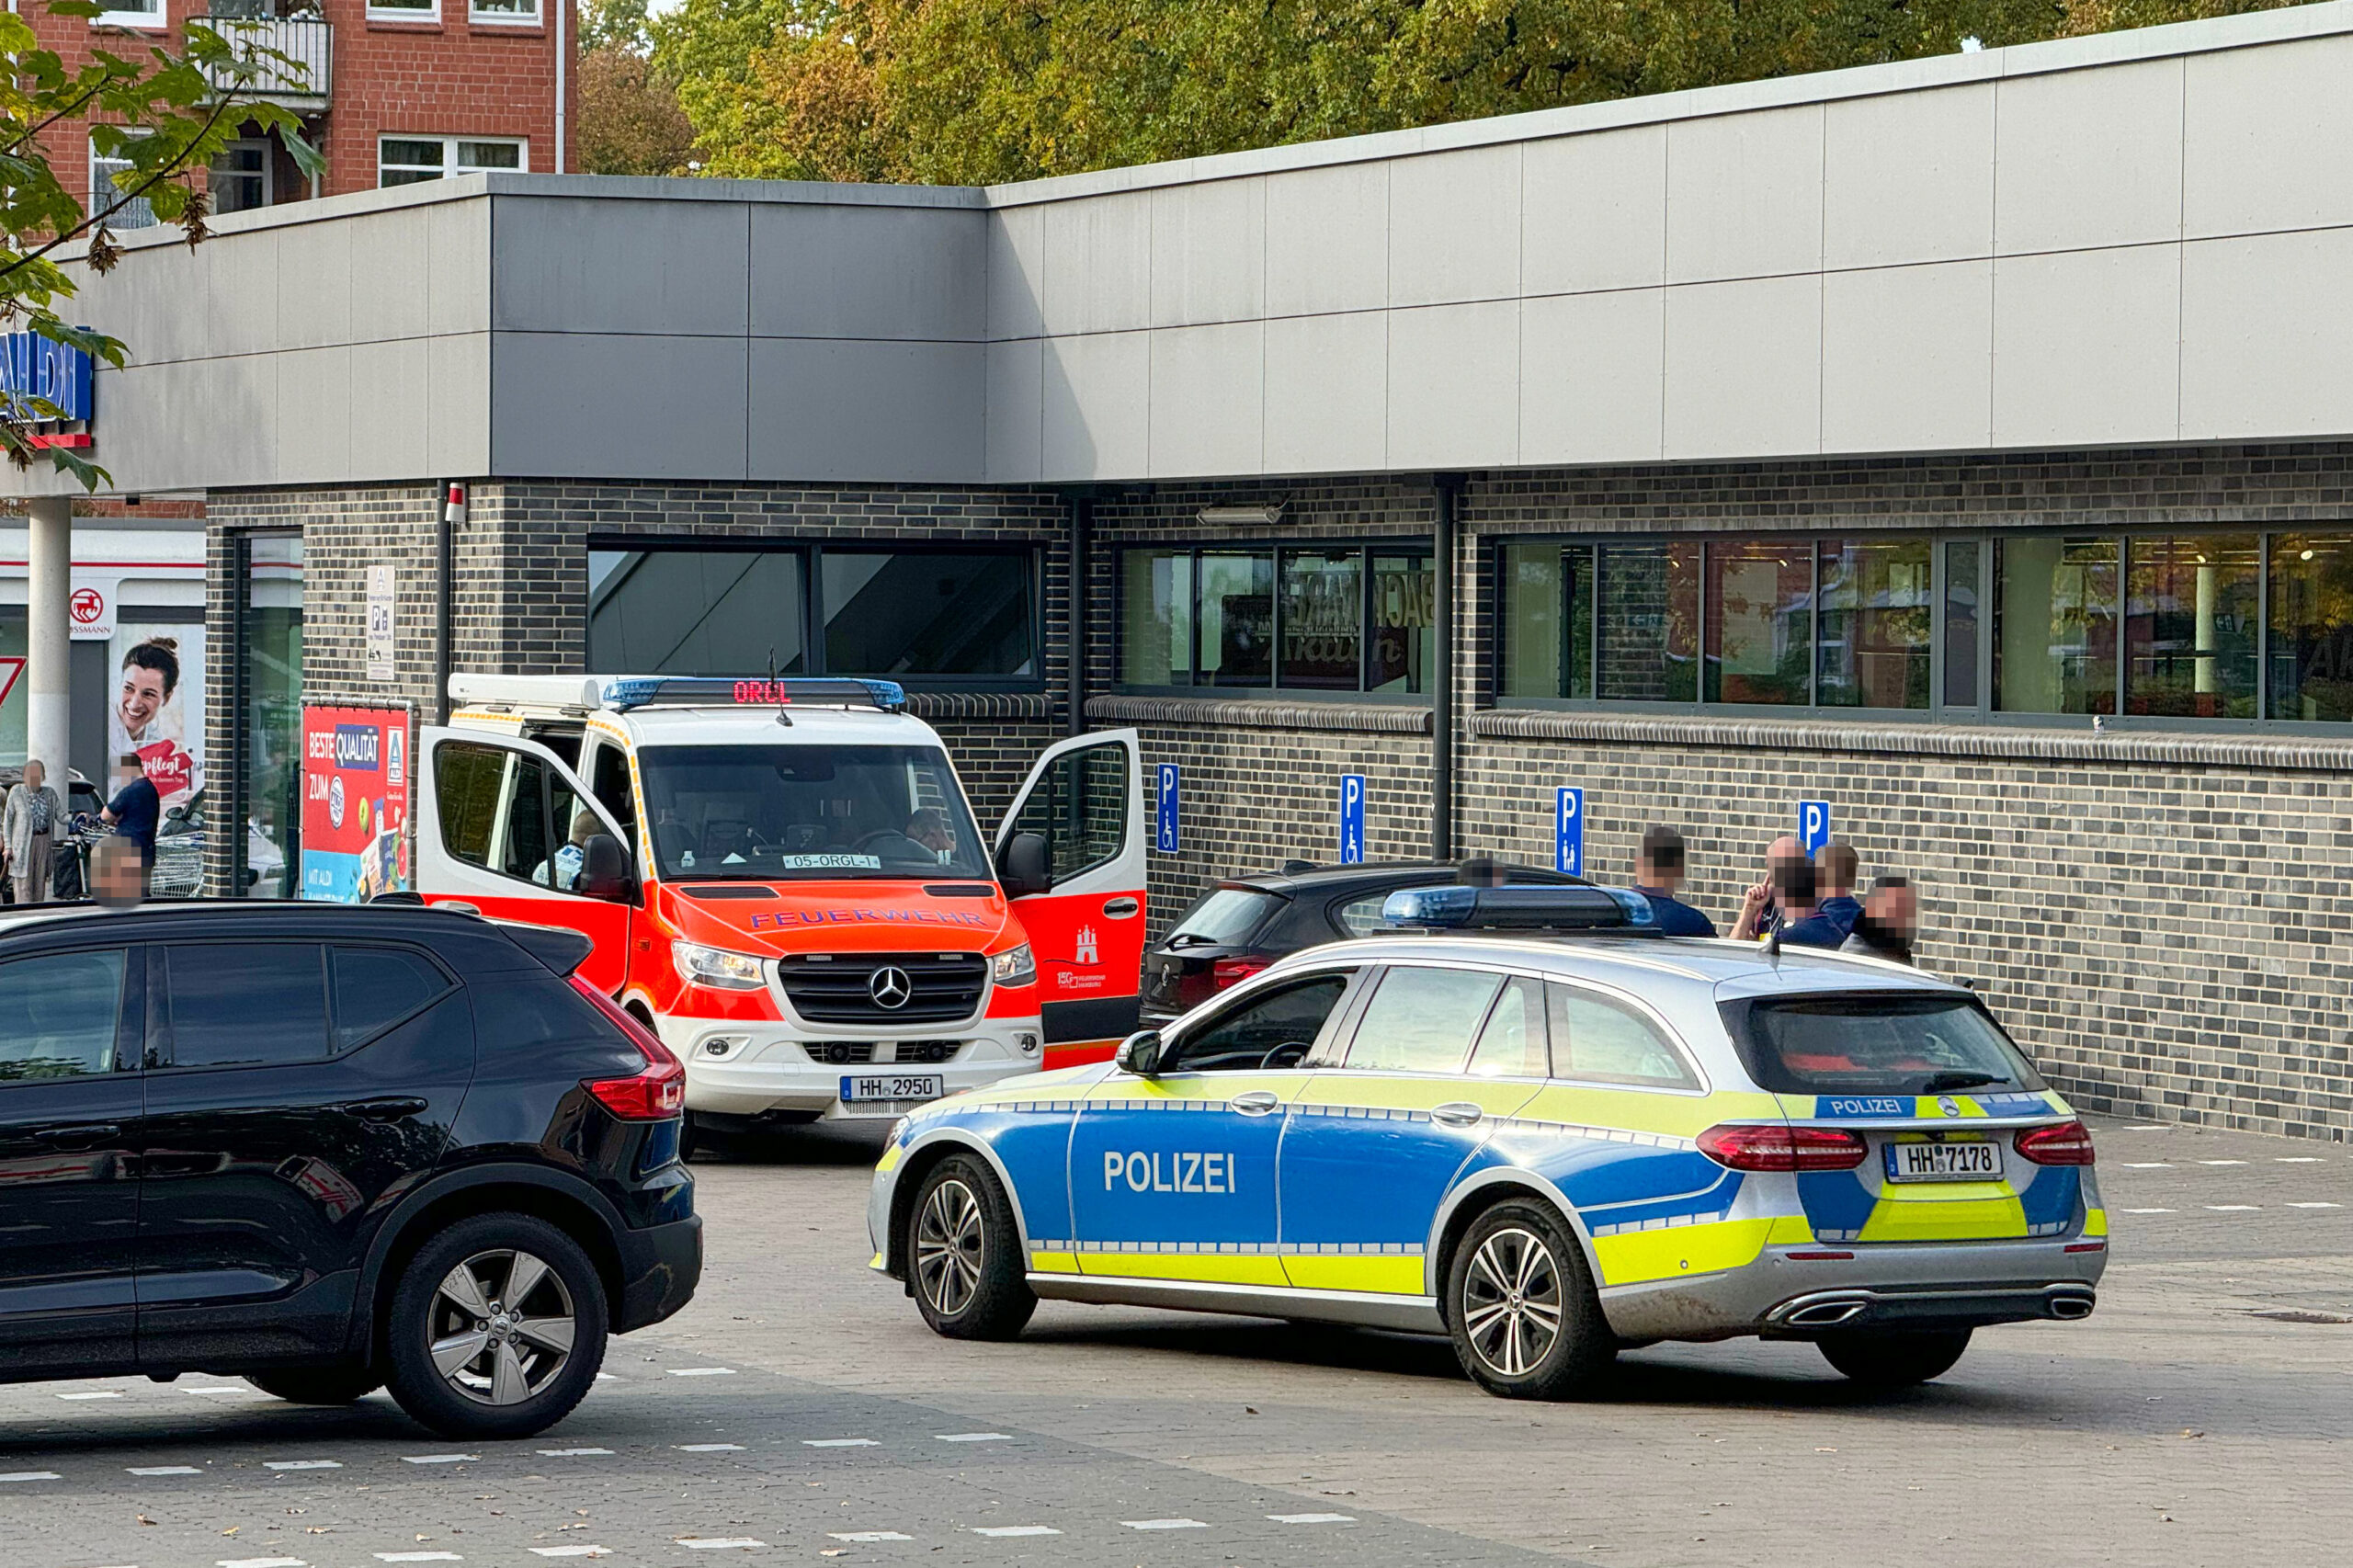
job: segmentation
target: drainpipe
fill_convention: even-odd
[[[456,534],[467,520],[468,505],[465,484],[452,481],[447,487],[447,500],[437,541],[437,589],[435,635],[437,681],[433,702],[427,706],[437,723],[447,724],[449,712],[449,685],[453,664],[453,594]]]
[[[1434,480],[1434,563],[1433,629],[1435,685],[1432,694],[1431,771],[1432,775],[1431,852],[1433,860],[1445,861],[1454,858],[1454,687],[1455,684],[1454,578],[1457,504],[1464,481],[1461,474],[1439,474]]]
[[[553,172],[560,175],[566,171],[565,145],[567,123],[567,69],[566,22],[572,0],[553,0],[554,75],[555,100]]]
[[[1071,566],[1069,645],[1067,680],[1067,732],[1075,736],[1086,728],[1085,710],[1088,646],[1086,612],[1091,547],[1092,497],[1075,494],[1070,498],[1071,535]]]

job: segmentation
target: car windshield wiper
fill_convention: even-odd
[[[1924,1092],[1936,1093],[1961,1090],[1984,1086],[2013,1084],[2013,1079],[1979,1071],[1947,1071],[1932,1074],[1924,1086]]]

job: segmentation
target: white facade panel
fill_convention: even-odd
[[[1267,181],[1266,310],[1269,317],[1385,308],[1389,301],[1388,256],[1391,165],[1368,162],[1270,176]]]
[[[1530,299],[1522,303],[1521,393],[1519,461],[1528,465],[1655,460],[1663,455],[1664,334],[1665,290],[1654,288]]]
[[[1854,99],[1825,106],[1823,265],[1831,270],[1988,256],[1993,251],[1995,88],[1991,83],[1933,91]]]
[[[1514,300],[1390,312],[1387,439],[1387,463],[1392,468],[1508,465],[1518,462],[1520,301]]]
[[[236,236],[240,242],[233,257],[221,258],[205,270],[206,291],[200,306],[208,312],[207,351],[214,356],[230,357],[268,353],[282,347],[278,317],[279,291],[278,255],[285,231],[268,230]],[[193,297],[183,301],[183,308],[199,303]],[[233,261],[233,266],[220,266],[221,261]]]
[[[210,271],[215,256],[233,255],[243,235],[227,237],[192,248],[181,244],[128,249],[112,273],[100,277],[78,268],[79,293],[63,312],[124,342],[132,366],[149,366],[210,356],[212,314],[204,305],[210,291]]]
[[[1264,323],[1249,322],[1155,330],[1150,336],[1150,472],[1154,478],[1254,474],[1262,470]]]
[[[2163,245],[1999,258],[1995,271],[1994,443],[2007,446],[2171,440],[2179,435],[2178,392],[2181,255],[2178,245]]]
[[[1264,471],[1269,474],[1377,470],[1386,463],[1389,312],[1367,312],[1275,318],[1265,324]]]
[[[1667,130],[1659,125],[1531,142],[1523,153],[1521,289],[1530,296],[1654,286],[1665,281]]]
[[[1052,203],[1044,209],[1044,331],[1050,335],[1138,330],[1149,325],[1152,197],[1147,191]]]
[[[370,395],[355,381],[352,347],[347,345],[290,350],[275,356],[277,405],[273,421],[278,442],[277,482],[283,483],[333,483],[353,472],[351,428],[356,415],[355,401]]]
[[[1822,282],[1822,449],[1832,453],[1968,449],[1988,445],[1992,423],[1993,265],[1987,260],[1828,273]]]
[[[421,473],[413,466],[388,472],[387,477],[418,477],[483,474],[491,471],[490,337],[487,332],[437,336],[426,340],[427,374],[434,393],[426,408],[426,459]]]
[[[278,236],[276,343],[286,349],[308,349],[352,342],[355,330],[353,225],[347,223],[313,223],[286,228]]]
[[[2183,64],[2178,58],[2115,65],[2102,69],[2004,80],[2000,88],[1996,145],[1995,247],[2004,255],[2133,244],[2179,237],[2181,210]]]
[[[1519,293],[1521,148],[1509,145],[1403,159],[1393,166],[1391,178],[1389,239],[1389,304],[1394,308],[1510,298]]]
[[[2183,207],[2185,233],[2189,237],[2353,224],[2353,37],[2339,35],[2257,50],[2225,51],[2185,62]]]
[[[1044,284],[1044,207],[1032,205],[987,214],[985,267],[986,333],[993,339],[1034,337],[1041,335]]]
[[[413,337],[356,344],[349,351],[350,395],[346,398],[349,419],[350,474],[360,478],[400,479],[417,473],[420,455],[429,451],[431,412],[439,401],[431,376],[431,358],[426,338]],[[461,408],[466,399],[459,392],[449,400]],[[460,467],[448,472],[463,474],[476,470]]]
[[[1822,263],[1824,109],[1818,105],[1678,122],[1668,128],[1666,277],[1672,283],[1813,272]]]
[[[1821,411],[1821,278],[1808,275],[1685,286],[1665,291],[1665,452],[1669,459],[1720,459],[1767,451],[1801,454],[1819,451]]]
[[[1152,251],[1151,274],[1152,324],[1158,327],[1256,319],[1264,312],[1266,189],[1263,178],[1157,189],[1151,196]]]
[[[1042,381],[1042,479],[1049,482],[1090,480],[1113,476],[1141,477],[1146,473],[1149,458],[1149,336],[1142,332],[1045,339]]]
[[[2339,228],[2196,243],[2186,247],[2182,279],[2181,433],[2184,439],[2338,435],[2353,430],[2353,296],[2346,286],[2353,275],[2353,229]]]
[[[362,215],[348,221],[351,339],[361,342],[419,338],[432,331],[431,298],[434,277],[432,209]]]

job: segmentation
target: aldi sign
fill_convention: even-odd
[[[92,419],[94,366],[87,351],[57,343],[30,331],[17,331],[0,335],[0,399],[11,418],[21,421],[85,423]],[[36,408],[36,400],[50,403],[54,413]]]

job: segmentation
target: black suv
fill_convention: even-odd
[[[301,1403],[348,1403],[384,1385],[415,1420],[449,1437],[529,1437],[568,1415],[595,1381],[608,1336],[659,1322],[688,1302],[700,1276],[701,1239],[690,1176],[677,1156],[684,1071],[661,1043],[571,971],[589,949],[577,934],[494,923],[468,914],[401,905],[174,903],[130,911],[29,912],[0,921],[0,1381],[198,1371],[244,1376],[268,1393]]]

